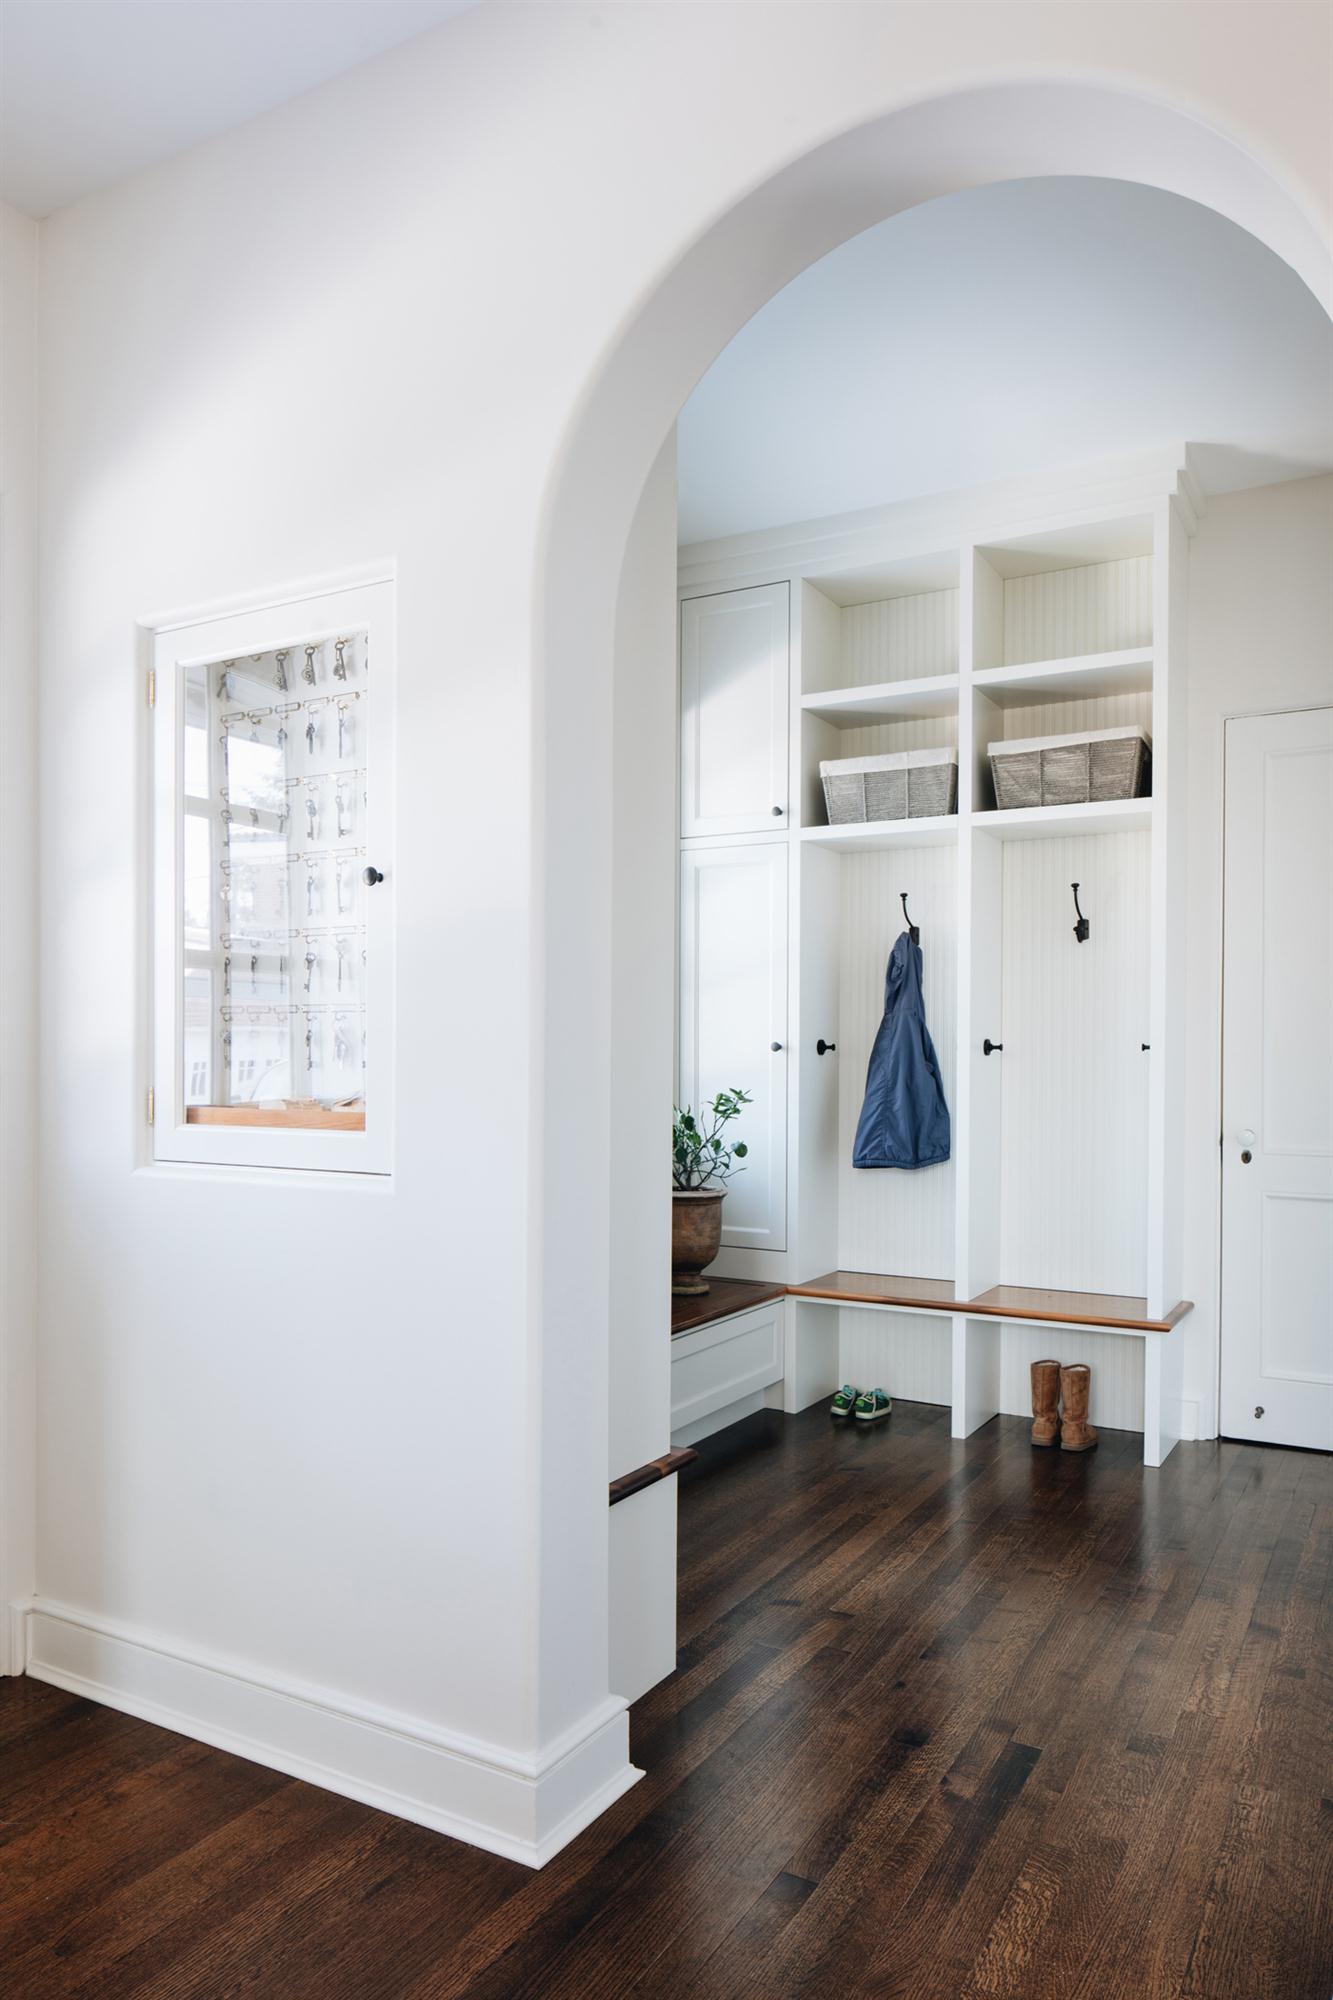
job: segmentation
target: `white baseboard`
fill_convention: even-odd
[[[10,1606],[13,1669],[513,1860],[540,1868],[643,1775],[629,1763],[627,1703],[610,1694],[586,1719],[531,1757],[310,1684],[271,1674],[248,1663],[190,1650],[171,1640],[40,1598]]]

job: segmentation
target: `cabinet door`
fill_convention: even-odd
[[[681,835],[724,835],[785,828],[787,821],[789,659],[789,585],[785,582],[685,600],[681,610]]]
[[[750,1149],[742,1169],[732,1177],[723,1211],[723,1245],[760,1250],[786,1249],[786,1010],[787,850],[785,842],[685,848],[681,858],[681,990],[679,1102],[697,1109],[722,1089],[743,1088],[754,1098],[730,1131]]]

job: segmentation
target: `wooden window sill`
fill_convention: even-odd
[[[365,1108],[333,1108],[316,1105],[294,1107],[247,1105],[228,1106],[188,1106],[185,1114],[187,1124],[243,1128],[288,1129],[364,1132],[366,1124]]]

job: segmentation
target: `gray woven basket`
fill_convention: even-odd
[[[988,748],[998,810],[1131,799],[1146,795],[1150,789],[1151,739],[1142,729],[1129,726],[1041,738],[991,743]]]
[[[829,825],[837,825],[939,816],[957,812],[957,750],[947,748],[910,751],[820,762]]]

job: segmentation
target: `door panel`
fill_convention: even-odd
[[[732,1177],[723,1211],[723,1245],[760,1250],[783,1250],[786,1243],[786,964],[787,850],[785,842],[686,848],[681,856],[681,984],[679,1101],[697,1110],[721,1089],[742,1088],[755,1099],[731,1129],[750,1148],[742,1169]]]
[[[723,835],[785,828],[787,821],[787,761],[789,677],[789,586],[786,582],[685,600],[681,608],[681,835]]]
[[[1328,1012],[1333,960],[1333,708],[1231,721],[1227,727],[1223,1124],[1223,1211],[1221,1427],[1224,1435],[1333,1450],[1333,1065]]]

